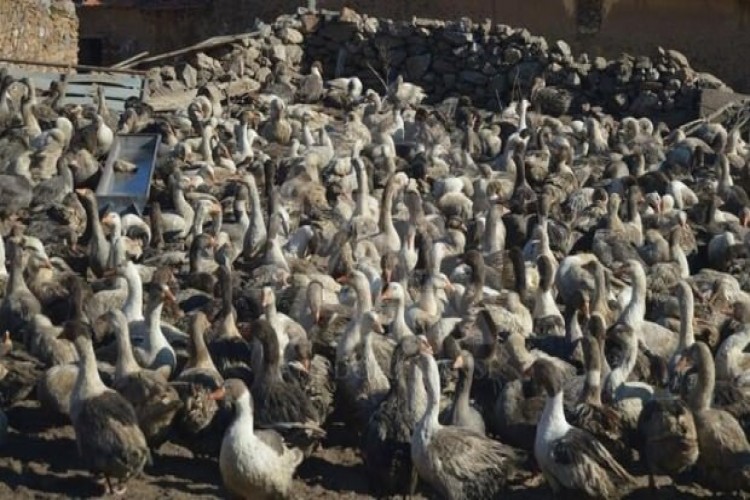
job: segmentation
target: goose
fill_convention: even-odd
[[[294,439],[307,454],[311,453],[317,443],[326,433],[318,426],[324,417],[318,414],[316,409],[299,384],[287,382],[282,378],[281,364],[276,333],[268,321],[260,319],[253,323],[252,328],[255,345],[259,349],[258,356],[260,362],[251,389],[256,408],[258,424],[271,428],[280,423],[298,425],[303,434]]]
[[[226,426],[225,420],[216,400],[212,395],[223,386],[224,380],[214,364],[205,342],[204,335],[210,327],[210,323],[204,312],[197,312],[190,317],[190,329],[189,358],[179,375],[170,384],[177,392],[182,404],[173,421],[174,436],[178,442],[183,443],[195,453],[214,455],[221,449],[217,444],[217,438],[222,436]]]
[[[384,332],[379,317],[373,310],[367,310],[352,318],[352,322],[337,345],[336,362],[338,373],[344,374],[338,379],[338,386],[345,401],[353,407],[355,420],[365,421],[376,407],[382,402],[390,387],[390,383],[377,360],[373,348],[373,331],[380,333]],[[360,350],[361,354],[357,354],[355,350]]]
[[[545,253],[536,258],[540,276],[539,287],[537,290],[534,308],[532,313],[534,321],[534,330],[541,334],[557,336],[563,336],[565,327],[565,321],[559,309],[555,303],[553,295],[552,288],[555,276],[554,263]]]
[[[277,311],[275,293],[271,287],[263,287],[261,294],[261,305],[265,313],[260,318],[266,320],[273,328],[277,335],[281,359],[288,359],[291,355],[287,352],[300,342],[307,340],[307,334],[300,324],[285,314]]]
[[[102,381],[97,370],[96,360],[88,326],[78,321],[70,321],[64,326],[63,337],[74,341],[80,358],[78,373],[71,398],[70,409],[70,417],[73,424],[79,454],[92,472],[104,475],[107,485],[108,494],[121,494],[125,492],[124,483],[131,477],[139,474],[147,462],[151,459],[145,436],[139,427],[136,414],[129,402],[115,391],[106,387]],[[118,483],[115,488],[112,484],[113,478]]]
[[[94,194],[90,189],[83,189],[81,190],[76,190],[86,211],[87,223],[87,232],[91,235],[88,246],[89,265],[93,273],[98,277],[102,277],[105,269],[107,269],[110,252],[110,244],[105,238],[99,215],[98,203]]]
[[[175,415],[181,406],[181,402],[175,389],[169,385],[164,377],[157,372],[143,369],[137,364],[133,354],[127,320],[124,314],[118,310],[113,310],[106,315],[106,320],[109,324],[110,328],[114,330],[118,345],[118,354],[113,387],[133,406],[139,425],[149,445],[156,448],[165,441]]]
[[[252,395],[243,382],[237,379],[228,379],[216,393],[214,397],[218,399],[225,399],[232,404],[235,417],[223,436],[219,458],[219,468],[224,485],[231,495],[241,498],[284,498],[288,497],[292,482],[292,475],[305,457],[300,450],[287,448],[279,434],[271,430],[255,431],[255,406]]]
[[[469,399],[471,388],[471,384],[474,374],[474,359],[471,353],[463,349],[453,363],[453,369],[458,371],[458,379],[452,405],[444,412],[444,424],[466,428],[480,435],[484,435],[486,432],[483,418],[477,409],[470,406]]]
[[[699,454],[696,426],[693,414],[685,402],[679,397],[664,396],[651,399],[645,404],[638,421],[638,432],[643,443],[641,453],[649,472],[649,484],[652,489],[656,489],[655,474],[663,474],[674,476],[693,466],[698,458]]]
[[[731,382],[740,385],[746,385],[748,378],[748,372],[750,369],[750,356],[744,351],[750,341],[750,324],[744,323],[740,329],[726,338],[720,345],[716,353],[715,363],[717,380],[725,382]],[[734,309],[740,309],[743,303],[735,303]],[[735,318],[736,316],[739,311],[735,311]]]
[[[632,457],[629,447],[624,443],[624,432],[621,418],[618,412],[609,407],[602,404],[601,395],[601,378],[603,365],[602,354],[603,350],[600,344],[600,337],[605,333],[601,317],[592,316],[591,323],[599,323],[590,325],[591,334],[582,337],[581,342],[586,371],[583,389],[576,404],[566,408],[566,417],[572,425],[592,434],[610,453],[620,463],[629,463]]]
[[[627,381],[635,366],[638,352],[638,334],[629,325],[622,323],[618,323],[612,327],[608,333],[608,340],[622,346],[622,358],[619,366],[614,367],[605,377],[603,394],[606,401],[620,411],[625,425],[632,429],[636,429],[638,418],[644,406],[654,396],[654,388],[646,383],[637,381]]]
[[[688,396],[688,404],[693,413],[697,432],[698,447],[700,451],[696,465],[702,479],[713,488],[722,491],[743,491],[750,488],[750,445],[740,425],[732,415],[725,411],[711,407],[711,403],[715,384],[715,370],[714,361],[708,346],[702,342],[696,342],[688,350],[677,370],[682,373],[691,368],[697,371],[697,382]]]
[[[390,377],[393,383],[389,392],[382,403],[369,419],[364,433],[362,449],[367,472],[372,484],[383,494],[396,494],[400,492],[411,492],[413,488],[413,468],[410,451],[411,437],[418,418],[411,409],[408,393],[416,388],[409,385],[407,374],[414,370],[413,359],[418,353],[423,340],[415,336],[409,336],[403,338],[394,350],[391,367]]]
[[[395,311],[393,320],[390,326],[390,336],[398,343],[405,337],[415,335],[406,322],[405,311],[406,292],[401,284],[397,282],[389,282],[380,297],[382,301],[392,300],[395,304]]]
[[[133,350],[135,358],[139,365],[145,368],[156,371],[168,379],[174,371],[177,362],[175,352],[166,337],[161,325],[161,315],[165,299],[173,302],[176,300],[168,285],[160,283],[150,283],[147,305],[146,320],[138,321],[130,324],[134,345]]]
[[[594,498],[620,498],[628,494],[635,486],[635,479],[620,465],[597,439],[587,432],[570,425],[565,418],[563,403],[563,393],[559,374],[553,364],[542,359],[534,362],[531,368],[533,376],[544,388],[547,394],[547,399],[538,424],[534,448],[534,454],[545,478],[556,495],[564,491],[574,492]]]
[[[672,331],[655,323],[645,320],[646,304],[647,280],[642,264],[636,260],[631,259],[621,268],[618,274],[630,273],[632,281],[632,294],[630,300],[618,319],[616,323],[626,325],[634,330],[638,336],[638,340],[652,353],[667,359],[672,356],[677,348],[679,338]]]
[[[424,414],[418,422],[414,430],[411,442],[411,458],[419,477],[426,482],[442,496],[449,499],[470,499],[491,498],[498,495],[521,474],[517,470],[525,458],[522,452],[463,427],[445,426],[439,423],[440,387],[440,379],[437,364],[428,346],[423,346],[416,362],[421,372],[427,395],[427,405]]]
[[[318,102],[322,96],[324,91],[324,82],[322,76],[322,64],[318,61],[314,61],[310,69],[310,74],[305,76],[300,83],[297,93],[301,102],[310,103]]]
[[[10,271],[4,296],[0,305],[0,329],[14,333],[19,333],[25,328],[35,315],[42,312],[40,302],[29,289],[23,275],[23,266],[24,252],[17,242],[10,241],[9,249]]]

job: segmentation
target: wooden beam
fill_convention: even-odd
[[[161,61],[167,59],[195,51],[204,50],[212,48],[246,38],[259,35],[258,31],[239,34],[213,37],[193,45],[160,54],[142,59],[123,65],[123,68]]]
[[[144,51],[140,53],[126,59],[110,66],[112,68],[118,69],[119,68],[123,68],[149,55],[149,51]]]
[[[19,65],[26,65],[46,67],[70,69],[85,71],[94,71],[108,73],[118,73],[138,75],[146,75],[147,72],[138,70],[115,68],[85,65],[75,65],[28,60],[7,58],[0,58],[0,63],[7,63]]]

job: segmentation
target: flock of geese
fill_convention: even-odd
[[[260,90],[242,102],[227,102],[202,92],[184,109],[156,114],[147,104],[131,100],[119,116],[109,109],[102,89],[93,106],[61,105],[59,85],[38,93],[31,80],[16,80],[0,69],[0,255],[1,303],[0,402],[4,408],[34,397],[46,418],[72,422],[82,463],[115,494],[159,456],[152,452],[168,439],[202,456],[217,457],[224,486],[232,497],[255,499],[289,497],[296,468],[322,444],[329,422],[345,422],[351,445],[361,451],[372,495],[409,495],[422,487],[445,499],[493,498],[541,473],[553,492],[600,498],[620,498],[638,486],[636,476],[695,482],[716,491],[750,491],[750,353],[750,295],[747,291],[750,233],[750,149],[739,132],[706,122],[689,135],[643,117],[616,119],[595,110],[575,119],[542,115],[543,99],[560,99],[553,87],[495,113],[475,108],[466,96],[427,106],[422,89],[399,78],[380,93],[349,77],[324,82],[319,62],[304,76],[279,65]],[[161,141],[146,216],[105,210],[93,192],[116,133],[160,133]],[[3,436],[15,423],[2,418]],[[123,164],[123,175],[138,166]]]

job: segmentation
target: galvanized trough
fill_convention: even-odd
[[[161,137],[157,134],[118,134],[115,138],[97,188],[96,194],[100,208],[115,211],[120,213],[135,210],[138,214],[142,214],[149,197],[150,187]],[[118,171],[114,166],[118,164],[126,163],[135,167],[131,172]]]

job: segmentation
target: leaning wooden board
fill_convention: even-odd
[[[115,74],[103,72],[89,73],[80,73],[51,71],[45,72],[31,70],[12,64],[6,64],[7,72],[17,79],[26,78],[30,79],[39,92],[48,90],[53,81],[66,81],[66,92],[62,99],[62,104],[73,104],[88,105],[96,102],[96,86],[102,86],[108,106],[112,110],[118,112],[124,111],[126,101],[131,98],[143,99],[144,77],[140,75],[124,74]]]
[[[89,104],[96,95],[96,87],[101,86],[104,90],[105,97],[109,108],[118,112],[124,111],[126,101],[131,98],[142,99],[144,79],[138,75],[90,73],[92,74],[71,74],[66,79],[67,84],[63,104]]]

